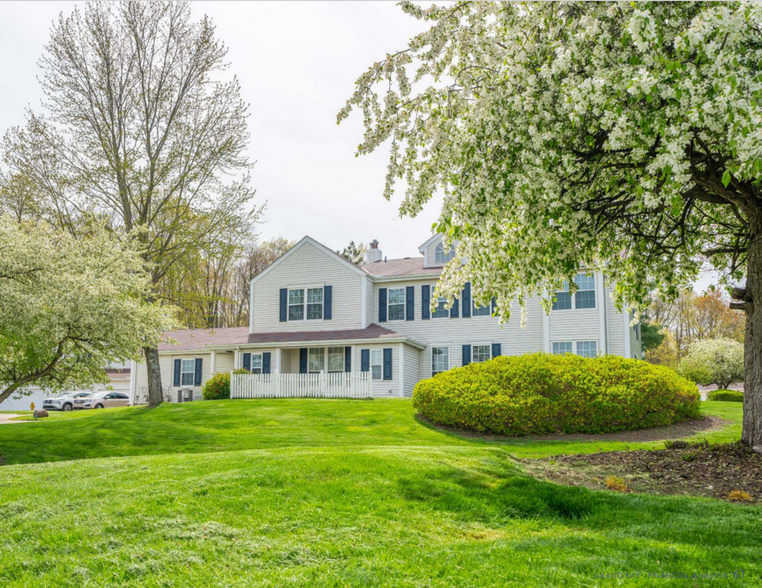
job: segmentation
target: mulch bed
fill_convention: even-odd
[[[669,443],[666,450],[643,450],[577,455],[555,456],[551,458],[521,460],[528,472],[554,482],[572,485],[582,485],[596,489],[607,488],[606,480],[612,475],[622,479],[629,491],[711,496],[724,499],[762,503],[762,456],[741,443],[710,445],[705,442],[690,443],[683,441]],[[742,492],[749,496],[735,493]]]

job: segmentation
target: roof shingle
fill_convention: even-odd
[[[424,257],[410,258],[394,259],[383,261],[384,260],[361,266],[361,268],[371,275],[381,277],[391,277],[439,275],[443,268],[440,266],[424,268]]]

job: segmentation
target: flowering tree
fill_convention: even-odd
[[[506,320],[511,299],[524,304],[531,295],[542,295],[546,306],[565,279],[571,284],[580,266],[605,270],[615,286],[615,303],[637,311],[648,303],[650,292],[673,299],[707,258],[723,273],[726,284],[746,276],[746,287],[734,289],[735,306],[746,311],[746,393],[743,440],[762,445],[762,309],[755,310],[755,299],[762,299],[762,103],[762,5],[748,3],[462,3],[425,9],[403,2],[403,11],[432,25],[405,48],[376,63],[357,80],[355,92],[338,116],[339,122],[357,108],[364,116],[365,134],[358,153],[369,153],[388,141],[391,152],[384,195],[389,199],[398,180],[408,184],[400,213],[413,216],[440,190],[445,200],[436,229],[457,244],[457,259],[445,268],[439,294],[455,297],[465,282],[471,280],[477,304],[496,298],[498,313]]]
[[[680,374],[702,385],[716,384],[720,389],[725,389],[732,384],[743,379],[744,375],[744,349],[741,343],[728,339],[708,339],[703,341],[696,342],[689,350],[685,358],[681,360],[678,369]]]
[[[0,298],[2,305],[0,316],[0,403],[14,393],[25,393],[33,384],[52,391],[88,385],[98,382],[108,383],[104,369],[108,362],[138,359],[143,346],[158,344],[162,331],[170,329],[175,325],[167,307],[143,301],[150,284],[140,252],[133,241],[120,242],[114,234],[92,225],[80,227],[82,233],[77,240],[68,232],[58,231],[43,223],[27,222],[20,224],[0,214]]]

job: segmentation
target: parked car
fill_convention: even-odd
[[[59,396],[48,397],[43,400],[43,409],[48,411],[53,410],[70,411],[76,408],[81,408],[80,404],[83,399],[90,396],[91,392],[73,392],[57,395]]]
[[[103,391],[95,394],[88,398],[83,399],[82,408],[88,409],[92,408],[97,409],[114,407],[129,406],[130,402],[128,395],[120,392],[107,391]]]

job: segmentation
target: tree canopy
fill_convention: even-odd
[[[175,324],[169,308],[145,301],[145,292],[151,288],[140,251],[134,239],[120,240],[116,234],[94,222],[81,226],[77,240],[68,232],[57,230],[45,223],[26,221],[20,224],[6,215],[0,215],[0,298],[2,305],[0,316],[0,402],[15,392],[23,393],[30,385],[55,390],[108,381],[104,369],[109,362],[138,359],[143,345],[157,345],[163,331],[171,329]]]

